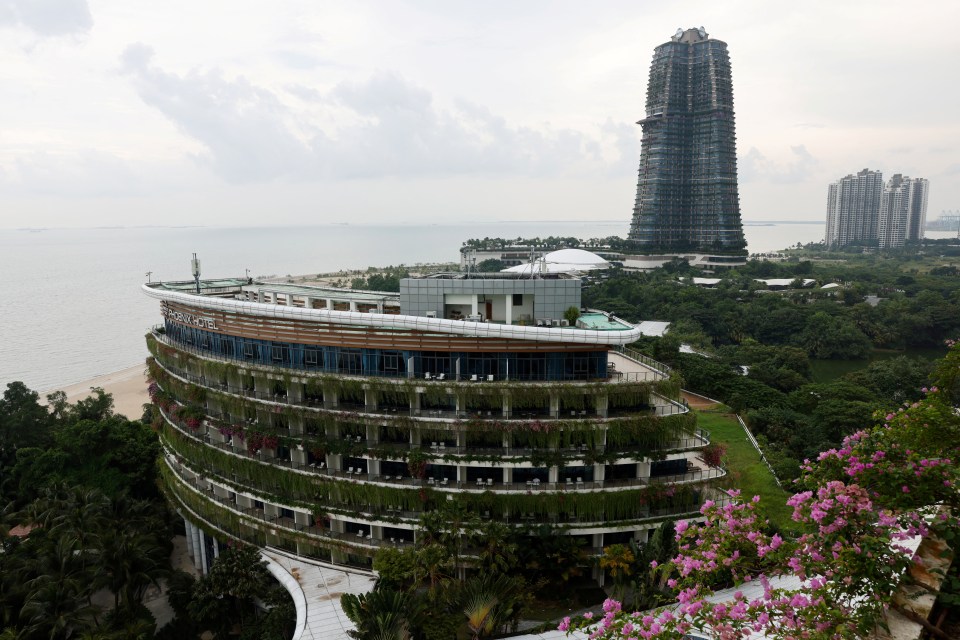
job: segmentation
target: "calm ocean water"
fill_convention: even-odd
[[[203,277],[242,276],[247,268],[253,276],[319,273],[376,266],[459,260],[458,250],[464,240],[476,237],[562,236],[601,237],[626,233],[626,223],[618,221],[585,223],[547,222],[492,223],[467,225],[325,226],[289,228],[242,228],[58,229],[39,231],[0,230],[0,390],[13,380],[22,380],[33,389],[42,390],[73,383],[138,364],[146,355],[143,337],[146,329],[159,321],[158,305],[139,291],[148,270],[153,272],[152,279],[189,280],[189,259],[195,251],[202,261]],[[745,223],[745,231],[751,252],[775,250],[791,244],[821,240],[824,232],[821,224],[778,224],[766,226]]]

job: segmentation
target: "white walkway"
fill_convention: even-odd
[[[260,553],[267,562],[269,571],[292,595],[297,611],[297,624],[292,640],[350,640],[347,631],[356,628],[343,611],[340,602],[340,596],[345,593],[367,593],[373,589],[375,578],[372,572],[348,571],[314,563],[275,548],[266,548]],[[511,640],[569,640],[564,632],[550,631],[540,634],[528,634],[520,636],[513,636]],[[572,636],[575,640],[582,640],[588,636],[579,633]]]

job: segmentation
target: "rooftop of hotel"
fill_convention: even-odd
[[[511,273],[460,273],[452,272],[402,279],[400,292],[371,291],[306,284],[264,282],[251,279],[229,278],[200,280],[198,295],[196,281],[146,283],[143,288],[152,296],[172,302],[177,300],[189,304],[192,297],[204,299],[200,307],[275,316],[279,307],[285,317],[324,319],[342,324],[504,338],[613,344],[627,344],[647,333],[644,329],[600,310],[581,308],[580,278],[560,273],[540,277]],[[574,322],[569,312],[572,307],[582,312]]]

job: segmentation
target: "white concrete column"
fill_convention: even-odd
[[[289,293],[285,295],[286,301],[286,305],[292,307],[294,303],[293,302],[293,295]]]
[[[604,418],[608,417],[609,398],[606,394],[595,396],[596,404],[596,411],[597,415]]]
[[[194,554],[193,541],[192,528],[192,524],[184,517],[185,535],[188,555],[192,558]]]
[[[350,299],[349,304],[349,309],[351,312],[355,312],[358,310],[357,307],[356,301]]]
[[[212,538],[213,550],[215,559],[220,557],[219,556],[220,552],[218,540],[216,538]]]
[[[376,410],[378,406],[378,400],[377,391],[368,387],[364,389],[364,402],[366,410]],[[369,440],[369,434],[368,437]]]
[[[198,570],[202,571],[202,546],[201,533],[199,527],[195,526],[191,524],[194,550],[193,561],[194,559],[194,567]]]
[[[298,379],[292,379],[287,389],[288,398],[290,403],[295,404],[301,404],[304,399],[304,385],[302,381]]]
[[[304,304],[305,308],[310,309],[312,309],[314,304],[314,298],[307,295],[304,299]]]
[[[560,399],[558,394],[551,393],[549,399],[550,408],[549,409],[551,417],[558,417],[560,408]]]
[[[548,482],[553,483],[557,483],[559,475],[559,468],[555,466],[551,466],[548,470]]]
[[[474,316],[478,314],[479,307],[478,294],[473,294],[471,302],[471,312]]]
[[[640,462],[636,464],[637,468],[637,477],[640,479],[644,479],[649,478],[651,465],[649,462]]]
[[[334,302],[332,299],[328,298],[325,301],[327,310],[334,310]]]
[[[504,303],[505,301],[505,325],[512,325],[512,295],[506,293]]]
[[[302,465],[306,464],[307,460],[308,453],[306,450],[300,449],[295,445],[291,450],[291,460],[295,463]]]
[[[198,528],[199,532],[201,564],[201,570],[204,575],[208,575],[210,564],[208,560],[207,553],[205,535],[203,531]]]

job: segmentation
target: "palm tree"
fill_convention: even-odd
[[[109,589],[114,595],[116,611],[122,608],[129,612],[134,611],[141,602],[146,589],[152,584],[158,586],[159,580],[169,573],[169,552],[161,537],[166,530],[153,505],[147,501],[130,499],[124,495],[110,500],[108,505],[114,525],[102,534],[99,565],[101,570],[98,582]]]
[[[633,572],[633,566],[636,556],[629,546],[622,544],[614,544],[604,548],[599,561],[600,568],[608,572],[614,583],[613,593],[616,598],[622,600],[626,580]]]
[[[345,594],[341,596],[341,604],[345,613],[356,626],[356,630],[347,632],[356,640],[410,640],[412,630],[420,626],[423,613],[423,604],[416,596],[409,593],[400,592],[387,588],[380,588],[365,594]]]
[[[498,631],[506,624],[519,616],[519,606],[525,582],[521,578],[500,574],[495,575],[487,574],[480,577],[471,579],[464,584],[461,594],[462,610],[467,619],[466,624],[474,640],[489,636]]]
[[[60,537],[47,552],[37,555],[35,566],[30,568],[35,577],[26,582],[27,592],[19,617],[25,637],[71,638],[76,634],[93,627],[96,623],[97,609],[90,604],[91,582],[89,572],[81,567],[76,542]]]

